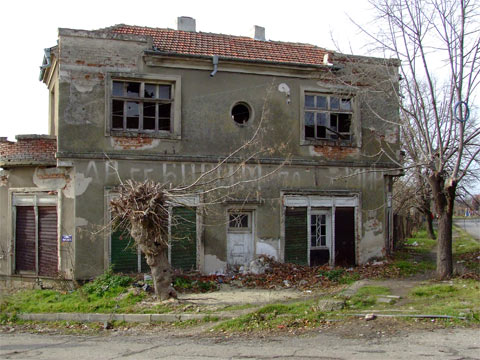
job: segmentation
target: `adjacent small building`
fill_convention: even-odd
[[[239,184],[214,201],[205,192],[189,193],[172,205],[170,261],[175,268],[222,274],[228,269],[246,265],[262,253],[282,261],[310,265],[354,266],[383,256],[389,251],[392,238],[391,179],[399,175],[398,164],[400,154],[397,93],[399,63],[394,60],[340,54],[313,45],[265,40],[265,28],[255,26],[252,37],[197,32],[194,18],[178,18],[178,30],[123,25],[92,31],[59,28],[58,44],[46,50],[40,75],[50,94],[49,135],[22,135],[14,143],[0,138],[0,276],[6,279],[58,278],[84,280],[102,273],[110,266],[119,271],[147,271],[145,263],[126,232],[111,229],[109,204],[121,179],[154,180],[175,187],[190,184],[228,158],[217,173],[228,174],[225,184]]]

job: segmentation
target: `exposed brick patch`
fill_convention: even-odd
[[[16,136],[17,142],[8,141],[5,137],[0,138],[0,166],[4,167],[13,166],[17,166],[33,164],[56,164],[55,154],[57,147],[56,137],[45,135],[21,135]]]
[[[341,160],[348,156],[356,155],[360,152],[359,148],[355,147],[328,146],[314,146],[314,151],[319,154],[329,159]]]
[[[140,149],[146,145],[151,145],[153,141],[153,139],[148,137],[113,137],[114,143],[114,145],[120,147],[125,150],[138,149]]]

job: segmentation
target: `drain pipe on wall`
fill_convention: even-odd
[[[213,70],[210,75],[210,77],[214,77],[218,70],[219,56],[217,55],[213,55],[212,60],[213,66]]]

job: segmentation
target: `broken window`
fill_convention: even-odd
[[[111,117],[111,129],[121,131],[152,133],[171,132],[173,125],[173,85],[144,82],[115,80],[112,82]]]
[[[352,138],[351,133],[351,128],[353,112],[352,98],[338,95],[328,95],[312,93],[305,93],[304,106],[304,134],[305,140],[340,140],[350,142]]]
[[[242,229],[249,228],[250,226],[249,221],[250,213],[242,213],[233,212],[229,213],[229,228],[234,229]]]
[[[251,112],[250,107],[245,103],[240,102],[234,105],[231,111],[231,116],[235,123],[239,125],[246,125],[246,123],[250,120]]]

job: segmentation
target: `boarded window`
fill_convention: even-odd
[[[171,235],[172,240],[171,249],[171,264],[173,268],[188,270],[196,269],[196,210],[191,208],[181,207],[173,207],[173,213]]]
[[[355,212],[353,207],[339,207],[335,209],[335,265],[342,266],[355,266],[355,235],[354,214]]]
[[[288,207],[285,210],[285,262],[295,263],[303,265],[308,265],[308,258],[307,254],[308,248],[307,215],[307,208],[301,207],[296,208]]]

